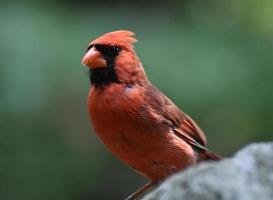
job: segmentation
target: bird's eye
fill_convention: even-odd
[[[120,48],[116,46],[112,46],[110,47],[112,52],[115,53],[119,52],[120,50]]]
[[[117,46],[110,46],[97,44],[96,43],[95,48],[99,51],[106,57],[115,57],[120,52],[121,48]]]

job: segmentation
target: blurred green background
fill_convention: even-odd
[[[234,0],[214,1],[193,0],[189,1],[171,0],[147,1],[143,0],[135,1],[55,1],[51,0],[25,1],[8,1],[2,0],[0,6],[0,88],[1,92],[0,105],[0,157],[0,200],[69,200],[122,199],[148,181],[138,175],[111,155],[96,137],[89,121],[86,106],[86,100],[89,89],[89,83],[87,71],[80,62],[89,41],[106,32],[121,29],[127,29],[135,31],[139,41],[136,45],[136,50],[143,63],[151,81],[198,122],[207,135],[210,149],[228,157],[247,143],[273,140],[273,22],[273,0]]]

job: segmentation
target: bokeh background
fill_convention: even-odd
[[[147,181],[138,175],[111,155],[96,137],[89,122],[86,106],[89,84],[87,71],[80,62],[89,41],[106,32],[121,29],[127,29],[135,31],[139,41],[136,45],[136,51],[143,62],[150,79],[157,86],[185,111],[195,119],[206,132],[211,149],[225,156],[229,156],[247,143],[273,140],[273,22],[273,0],[225,0],[221,1],[211,0],[160,0],[148,1],[144,0],[132,1],[83,1],[64,0],[8,1],[2,0],[0,4],[0,89],[1,93],[0,104],[0,200],[7,200],[71,200],[122,199],[134,191]]]

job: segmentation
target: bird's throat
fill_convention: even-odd
[[[114,67],[109,66],[105,68],[90,69],[89,72],[90,80],[91,84],[95,86],[97,88],[102,88],[112,83],[118,83],[119,81],[116,73]]]

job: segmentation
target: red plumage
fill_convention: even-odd
[[[206,138],[203,132],[193,120],[176,106],[176,105],[149,82],[142,65],[133,48],[133,43],[137,41],[134,37],[133,32],[123,30],[108,33],[96,39],[89,44],[89,49],[81,62],[90,68],[91,88],[88,100],[88,107],[91,121],[96,132],[99,137],[112,153],[135,170],[155,183],[163,180],[170,175],[180,170],[204,160],[219,160],[221,157],[209,151],[206,147]]]

